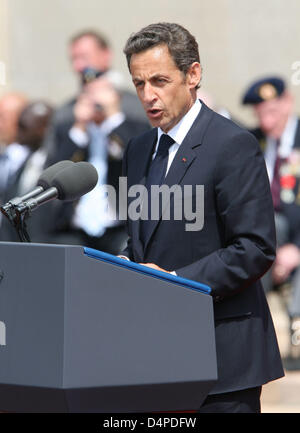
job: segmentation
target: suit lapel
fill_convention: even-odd
[[[202,102],[202,106],[200,112],[194,122],[190,130],[183,141],[176,154],[165,180],[165,184],[169,186],[180,183],[188,169],[193,162],[196,157],[195,148],[201,145],[205,132],[210,121],[213,115],[213,111],[211,110]]]
[[[196,158],[196,154],[194,148],[200,145],[208,125],[213,115],[213,111],[211,110],[201,101],[202,105],[200,112],[179,148],[171,165],[165,180],[165,183],[169,188],[173,186],[181,183],[187,171]],[[159,220],[155,221],[151,228],[151,233],[145,246],[145,252],[155,230],[161,219],[163,213],[169,204],[169,200],[167,200],[161,213]]]

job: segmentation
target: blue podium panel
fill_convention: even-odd
[[[0,320],[5,326],[5,345],[0,345],[0,409],[9,411],[120,412],[186,410],[197,409],[216,381],[217,376],[212,299],[208,287],[161,272],[157,273],[141,265],[131,263],[104,253],[78,246],[71,246],[13,243],[0,243],[0,271],[3,277],[0,283]]]

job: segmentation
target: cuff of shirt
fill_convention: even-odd
[[[123,259],[124,259],[128,261],[130,261],[130,260],[127,256],[121,255],[116,256]]]
[[[87,146],[89,141],[89,139],[88,134],[84,131],[77,127],[73,126],[69,131],[69,137],[78,147],[82,147],[83,148]]]

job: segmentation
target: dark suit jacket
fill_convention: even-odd
[[[158,220],[147,246],[142,245],[139,236],[139,221],[128,220],[129,246],[123,253],[136,262],[152,262],[167,270],[175,271],[180,276],[201,282],[211,287],[214,304],[218,369],[218,382],[211,393],[221,393],[258,386],[283,375],[281,361],[272,321],[266,299],[259,279],[268,270],[275,258],[275,236],[272,200],[264,160],[257,141],[250,133],[214,112],[203,104],[200,113],[180,147],[165,180],[166,185],[204,185],[204,225],[201,231],[185,231],[186,220]],[[157,136],[157,129],[153,130],[129,142],[123,161],[124,175],[128,177],[128,187],[145,182],[145,178]],[[172,197],[170,201],[171,215],[174,205]]]

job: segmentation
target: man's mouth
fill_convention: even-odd
[[[148,109],[147,112],[147,116],[152,119],[154,119],[158,118],[162,115],[163,111],[161,109],[153,108],[152,109]]]

